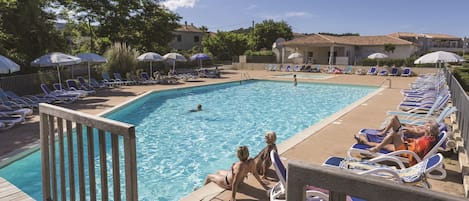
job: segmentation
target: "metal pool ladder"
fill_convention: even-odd
[[[250,75],[246,72],[242,72],[244,73],[241,73],[241,78],[240,82],[243,81],[251,79]]]

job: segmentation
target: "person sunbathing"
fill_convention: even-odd
[[[268,186],[261,179],[257,173],[255,167],[255,163],[253,158],[249,158],[249,151],[247,146],[240,146],[237,150],[237,154],[239,161],[232,164],[230,170],[220,170],[215,174],[209,174],[206,178],[204,184],[205,185],[211,182],[215,183],[219,186],[228,190],[232,190],[232,200],[236,200],[236,194],[239,184],[243,182],[244,178],[246,178],[250,172],[252,173],[260,184],[267,190]]]
[[[424,136],[426,132],[426,127],[430,125],[433,121],[434,120],[429,121],[423,125],[415,125],[405,124],[401,123],[397,115],[394,115],[389,121],[385,128],[377,135],[385,136],[392,128],[395,128],[402,129],[404,135],[407,136],[412,136],[417,137]]]
[[[390,122],[384,131],[386,131],[392,129],[392,132],[384,137],[384,139],[380,142],[369,142],[366,137],[361,135],[356,138],[358,143],[367,145],[372,147],[368,149],[371,152],[377,152],[381,149],[385,149],[390,151],[403,150],[409,150],[414,152],[422,158],[426,155],[435,144],[438,136],[440,132],[438,123],[432,119],[423,126],[415,127],[408,129],[400,124],[400,123],[396,117],[397,122]],[[404,135],[406,132],[410,132],[414,134],[418,134],[420,136],[416,138],[405,138]],[[410,165],[416,164],[417,161],[409,154],[404,157],[409,157]]]
[[[261,150],[255,158],[256,168],[258,174],[261,175],[263,179],[266,179],[266,172],[268,168],[272,165],[272,163],[270,155],[271,151],[274,150],[277,152],[277,147],[275,143],[276,141],[276,133],[272,131],[268,131],[265,135],[265,137],[266,147]]]

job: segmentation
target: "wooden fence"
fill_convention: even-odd
[[[93,201],[97,200],[97,193],[96,172],[100,172],[100,192],[101,196],[99,200],[108,201],[109,197],[107,163],[107,144],[111,147],[111,161],[112,176],[113,196],[112,200],[118,201],[122,199],[121,192],[121,166],[119,152],[123,153],[125,181],[125,200],[134,201],[138,200],[137,183],[135,127],[131,125],[71,110],[48,104],[39,104],[42,174],[42,186],[43,200],[47,201],[52,200],[76,200],[76,195],[78,195],[78,200],[88,200]],[[95,145],[99,151],[99,164],[95,166]],[[75,177],[78,179],[78,186],[76,186]],[[85,178],[88,178],[87,187],[85,184]],[[123,144],[123,150],[120,150],[120,144]],[[122,138],[123,143],[119,143],[119,138]],[[74,171],[78,171],[77,177]],[[106,139],[110,139],[110,143]]]

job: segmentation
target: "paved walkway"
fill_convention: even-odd
[[[367,127],[375,128],[380,125],[385,116],[385,112],[389,110],[395,110],[402,97],[400,89],[407,88],[409,83],[415,80],[415,78],[368,76],[347,75],[333,75],[328,79],[298,79],[299,85],[303,82],[318,82],[351,84],[379,86],[383,84],[388,85],[387,79],[391,79],[392,88],[384,88],[374,96],[362,101],[353,108],[348,108],[346,112],[339,113],[316,125],[304,131],[297,136],[302,136],[294,146],[289,142],[278,145],[283,157],[289,160],[300,160],[315,164],[320,164],[329,156],[345,156],[346,151],[354,141],[352,136],[361,128]],[[75,104],[61,106],[88,113],[97,115],[106,111],[117,105],[130,100],[137,96],[149,91],[202,85],[239,80],[242,73],[247,72],[251,78],[264,79],[291,80],[291,78],[285,78],[273,77],[276,75],[285,74],[285,72],[251,71],[223,70],[222,79],[202,79],[198,82],[186,82],[176,85],[126,86],[98,91],[96,95],[84,99]],[[38,143],[39,139],[39,127],[37,114],[35,117],[24,124],[0,133],[0,160],[5,161],[12,155],[18,152]],[[463,188],[457,160],[452,160],[454,156],[445,160],[445,166],[448,172],[447,178],[442,181],[430,181],[435,191],[446,192],[463,197]],[[267,200],[266,194],[253,177],[249,177],[245,184],[241,185],[236,198],[246,200]],[[206,198],[214,197],[208,200],[229,200],[231,191],[217,193],[222,190],[214,185],[209,185],[209,188],[201,188],[194,196],[201,196]],[[273,169],[268,174],[274,176]],[[310,75],[320,75],[318,74],[304,73]],[[271,182],[271,187],[276,182]],[[192,196],[189,200],[194,200]]]

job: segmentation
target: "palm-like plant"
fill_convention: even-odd
[[[116,42],[107,50],[104,54],[108,61],[108,63],[106,63],[104,67],[104,71],[111,72],[117,72],[122,74],[126,74],[127,72],[131,72],[135,71],[137,64],[137,59],[136,59],[139,54],[140,53],[136,50],[127,45],[128,44]]]

